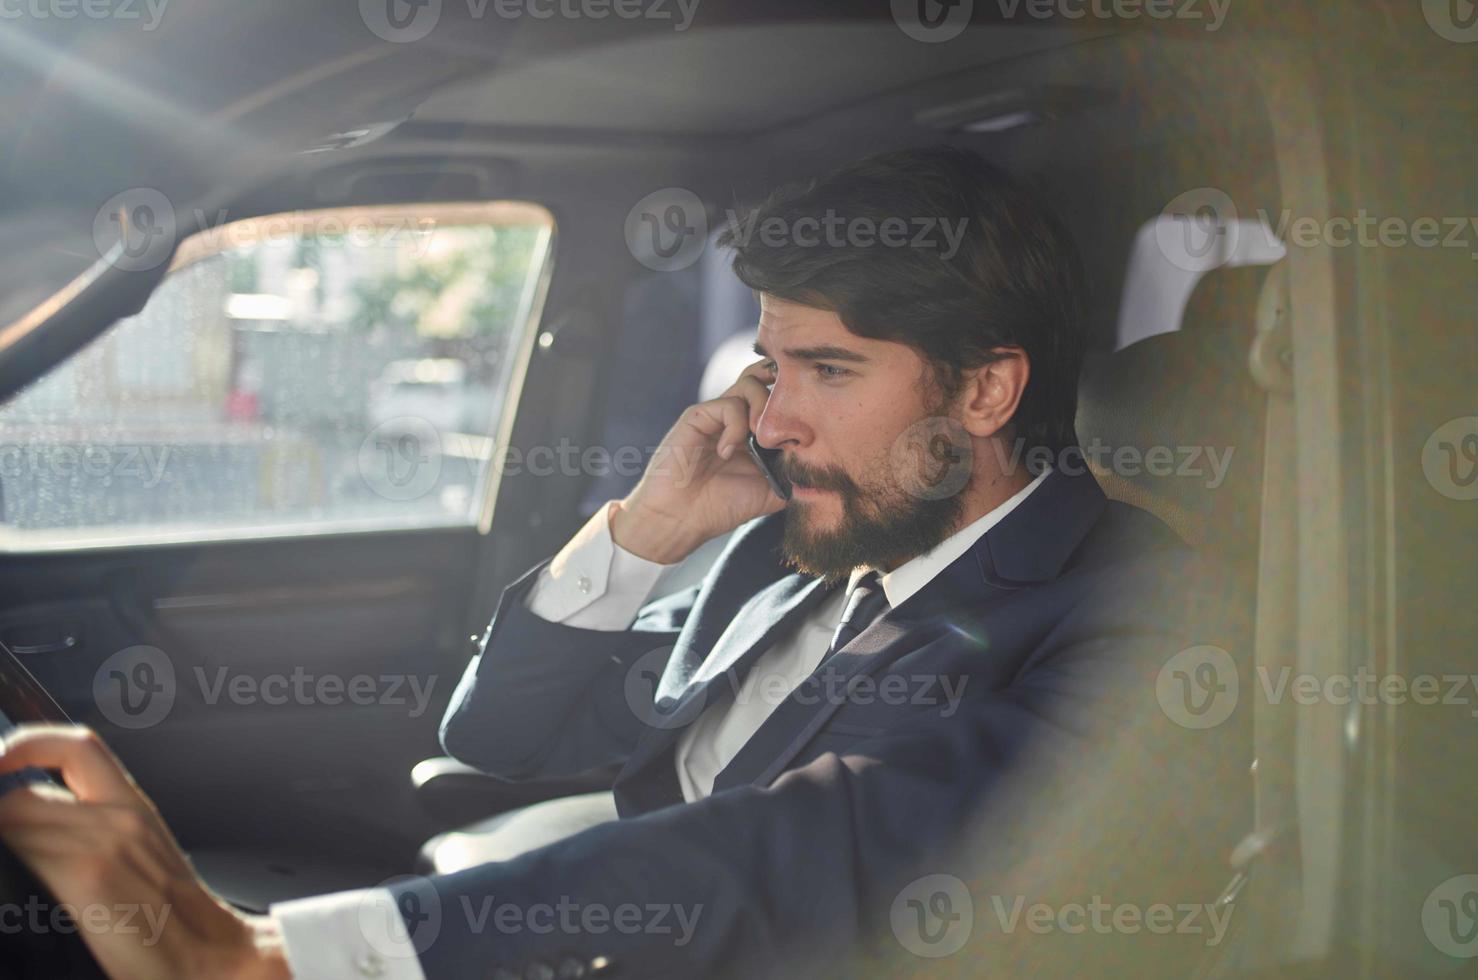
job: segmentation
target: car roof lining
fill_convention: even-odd
[[[733,25],[649,35],[535,59],[515,55],[486,74],[450,85],[435,93],[415,111],[417,120],[505,126],[551,126],[650,134],[717,135],[754,134],[955,71],[1032,54],[1083,39],[1083,31],[991,25],[982,26],[972,45],[929,45],[915,42],[890,23]],[[846,57],[827,57],[842,50]]]
[[[353,197],[325,199],[314,184],[324,173],[420,159],[427,185],[434,188],[439,169],[461,160],[485,161],[494,177],[481,189],[490,197],[512,197],[579,209],[593,196],[635,201],[656,186],[687,186],[721,207],[752,198],[776,181],[823,169],[867,151],[952,138],[960,134],[920,123],[919,113],[984,93],[1068,83],[1095,89],[1109,100],[1022,129],[968,140],[1010,171],[1033,174],[1161,135],[1215,125],[1220,134],[1262,114],[1251,85],[1227,85],[1233,59],[1217,58],[1218,69],[1204,69],[1202,37],[996,24],[971,29],[983,42],[946,57],[933,45],[910,42],[890,20],[846,18],[825,24],[796,19],[763,25],[730,23],[687,32],[597,31],[585,23],[570,44],[564,24],[518,35],[531,41],[496,67],[427,69],[426,50],[414,54],[421,73],[398,74],[402,56],[352,61],[349,75],[319,79],[310,95],[263,100],[233,121],[262,140],[251,157],[256,168],[207,167],[211,153],[187,160],[171,159],[171,146],[131,146],[118,173],[96,166],[93,179],[161,189],[177,207],[235,219],[296,208],[386,203],[423,198]],[[404,109],[411,89],[428,96],[409,122],[364,146],[306,156],[308,122],[350,86],[358,88],[356,118]],[[18,262],[34,273],[48,264],[67,269],[89,251],[93,212],[113,182],[91,191],[84,186],[73,201],[56,201],[43,190],[19,195],[70,236],[65,241],[40,241],[33,222],[24,236],[31,255],[57,254],[56,263]],[[730,75],[762,50],[782,76],[749,93]],[[541,113],[510,113],[504,104],[541,88],[560,74],[559,65],[581,73],[540,101]],[[735,55],[705,72],[698,92],[681,90],[685,72],[732,43]],[[609,77],[621,96],[591,112],[581,103],[596,80]],[[76,153],[51,157],[51,186],[67,184],[67,167],[88,166]],[[847,36],[839,56],[802,57],[831,32]],[[718,89],[725,111],[703,116],[701,102]],[[394,90],[392,106],[375,110],[379,94]],[[13,217],[0,219],[0,237],[16,226]],[[18,286],[49,278],[28,274]],[[240,91],[231,104],[253,99]]]

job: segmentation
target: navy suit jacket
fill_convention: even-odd
[[[417,943],[427,978],[511,976],[599,961],[622,977],[813,976],[830,969],[849,976],[858,957],[916,957],[920,941],[906,919],[926,908],[908,890],[927,874],[949,874],[974,902],[976,943],[1029,938],[1020,921],[1003,917],[1021,896],[1066,901],[1091,886],[1150,902],[1165,880],[1137,874],[1152,864],[1170,868],[1185,901],[1211,901],[1244,812],[1226,801],[1228,773],[1244,771],[1251,754],[1241,726],[1186,727],[1165,709],[1160,673],[1170,656],[1199,643],[1228,644],[1193,554],[1162,524],[1144,511],[1106,500],[1092,477],[1052,473],[1025,501],[917,593],[873,623],[775,710],[717,779],[711,797],[684,804],[675,773],[674,749],[681,732],[707,706],[732,697],[756,659],[824,597],[821,581],[786,570],[777,557],[783,513],[740,527],[701,585],[648,604],[628,631],[594,631],[546,622],[524,607],[542,563],[505,589],[480,654],[467,670],[441,728],[447,752],[489,773],[512,779],[555,777],[621,762],[614,790],[621,819],[511,860],[401,886],[413,908],[439,908],[435,937]],[[488,916],[489,898],[514,910],[499,925]]]

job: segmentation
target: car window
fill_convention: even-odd
[[[0,410],[0,547],[13,550],[476,523],[493,465],[505,396],[525,355],[543,288],[554,226],[546,209],[519,202],[321,210],[222,223],[183,242],[166,279],[139,314],[129,317]]]

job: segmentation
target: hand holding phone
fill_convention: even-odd
[[[752,519],[782,509],[791,494],[777,467],[779,454],[762,449],[753,440],[753,430],[765,408],[774,376],[765,359],[748,366],[724,395],[686,408],[658,447],[637,486],[611,515],[611,532],[617,544],[639,556],[666,564],[679,561],[700,545]]]

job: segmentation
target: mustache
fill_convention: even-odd
[[[835,468],[812,467],[801,463],[793,458],[783,457],[780,468],[786,479],[795,486],[837,491],[848,494],[855,494],[858,489],[854,481],[842,470]]]

